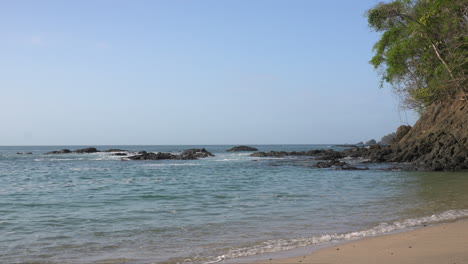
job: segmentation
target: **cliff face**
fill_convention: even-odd
[[[461,96],[450,101],[431,105],[411,129],[406,128],[402,128],[402,135],[393,142],[391,146],[391,154],[387,157],[389,161],[400,162],[411,162],[416,169],[431,170],[451,170],[468,169],[468,102],[465,97]]]

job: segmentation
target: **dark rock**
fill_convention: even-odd
[[[396,133],[393,132],[393,133],[388,134],[382,137],[380,141],[379,140],[378,144],[383,145],[388,145],[392,143],[395,137]]]
[[[354,144],[340,144],[336,145],[333,145],[333,147],[340,147],[353,148],[357,148],[358,146]]]
[[[129,154],[127,153],[118,152],[118,153],[111,154],[114,156],[126,156]]]
[[[284,151],[271,151],[269,152],[259,152],[253,153],[249,156],[256,157],[284,157],[289,155],[289,153]]]
[[[201,158],[206,158],[214,155],[206,150],[207,149],[203,148],[201,149],[190,149],[183,151],[179,156],[178,154],[178,159],[185,160],[191,160]]]
[[[405,135],[407,135],[410,130],[411,130],[411,126],[407,125],[400,125],[402,126],[398,127],[397,131],[394,136],[392,141],[390,142],[393,143],[397,143],[401,141]]]
[[[129,152],[127,150],[117,149],[110,149],[106,150],[101,151],[103,152]]]
[[[339,170],[369,170],[369,168],[367,167],[358,167],[352,166],[345,164],[347,165],[339,166],[338,166],[334,169]]]
[[[365,144],[372,145],[365,148],[348,148],[337,154],[328,150],[315,150],[307,152],[286,152],[282,151],[260,152],[250,155],[256,157],[312,156],[322,160],[331,160],[327,162],[318,162],[316,166],[321,167],[334,166],[331,162],[346,156],[365,159],[361,162],[388,163],[398,163],[406,170],[426,170],[437,171],[442,170],[446,171],[463,170],[468,169],[468,101],[458,95],[450,99],[436,102],[429,106],[413,127],[407,126],[400,126],[397,131],[391,144],[385,146],[377,145],[374,139]],[[367,169],[351,166],[337,166],[341,169]]]
[[[367,140],[366,145],[373,145],[377,144],[376,140],[374,139],[372,139],[368,141]]]
[[[63,154],[72,153],[72,151],[68,149],[63,149],[61,150],[48,152],[44,154]]]
[[[34,153],[30,152],[22,153],[19,152],[15,154],[20,155],[31,155]]]
[[[248,151],[258,151],[258,149],[253,147],[247,146],[237,146],[235,147],[234,147],[230,149],[229,149],[225,151],[231,152]]]
[[[368,149],[366,148],[354,148],[350,149],[346,149],[341,152],[345,155],[344,156],[355,158],[361,157],[365,157],[368,153]]]
[[[165,153],[161,152],[155,153],[151,152],[141,151],[136,155],[128,157],[128,159],[133,160],[162,160],[173,159],[177,159],[177,155],[176,155],[169,153]]]
[[[331,150],[325,150],[324,152],[317,154],[320,155],[320,156],[315,159],[318,160],[334,160],[343,158],[346,156],[342,153],[344,152],[340,152]]]
[[[93,153],[100,152],[100,151],[93,147],[89,147],[91,148],[78,149],[72,152],[77,153]]]
[[[196,159],[209,157],[214,155],[206,150],[207,149],[201,148],[203,149],[190,149],[186,150],[179,154],[166,153],[160,152],[156,153],[143,151],[138,152],[137,155],[132,156],[128,157],[128,159],[133,160],[194,160]]]
[[[383,168],[379,170],[388,171],[401,171],[404,169],[401,167],[389,167],[387,168]]]
[[[334,160],[330,161],[324,161],[316,163],[314,167],[321,168],[329,168],[333,166],[345,166],[347,163],[337,160]]]

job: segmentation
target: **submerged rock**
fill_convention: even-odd
[[[237,146],[227,150],[225,151],[231,152],[248,151],[258,151],[258,149],[253,147],[247,146],[240,145],[242,146]]]
[[[337,170],[369,170],[369,168],[367,167],[358,167],[347,165],[342,165],[344,166],[339,166],[334,169]]]
[[[315,164],[314,167],[321,168],[329,168],[333,166],[342,166],[347,165],[347,163],[337,160],[333,160],[331,161],[322,161]]]
[[[331,150],[326,150],[322,149],[320,150],[298,151],[290,151],[292,152],[281,151],[259,152],[253,153],[249,156],[256,157],[275,157],[296,156],[322,156],[326,157],[325,160],[332,159],[340,158],[344,157],[344,155],[337,151]]]

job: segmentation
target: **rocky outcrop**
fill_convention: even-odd
[[[394,140],[396,133],[394,132],[389,134],[388,134],[382,137],[380,141],[377,143],[380,145],[387,145],[391,144]]]
[[[201,148],[203,149],[191,149],[185,150],[179,154],[166,153],[160,152],[156,153],[143,151],[139,152],[138,154],[133,156],[129,156],[128,158],[123,158],[126,160],[195,160],[201,158],[206,158],[214,155],[206,150],[207,149]]]
[[[72,152],[76,153],[93,153],[100,152],[100,151],[93,147],[89,147],[91,148],[89,148],[78,149]]]
[[[411,129],[412,127],[408,125],[401,125],[397,130],[391,142],[389,143],[396,144],[394,143],[399,143],[403,138]]]
[[[64,149],[56,151],[53,151],[45,153],[46,154],[60,154],[77,153],[93,153],[100,152],[100,151],[93,147],[88,148],[79,149],[72,151],[68,149]]]
[[[32,155],[33,153],[32,152],[28,152],[22,153],[23,152],[19,152],[15,154],[20,155]]]
[[[203,148],[201,149],[190,149],[183,151],[179,156],[178,154],[179,159],[184,160],[191,160],[201,158],[206,158],[214,155],[206,150],[207,149]]]
[[[335,151],[331,150],[333,151],[325,151],[322,153],[318,154],[319,157],[314,158],[317,160],[335,160],[340,159],[345,157],[345,155],[341,152]]]
[[[243,145],[241,146],[237,146],[227,150],[225,151],[232,152],[249,151],[258,151],[258,149],[253,147],[247,146],[243,146]]]
[[[101,151],[103,152],[129,152],[127,150],[117,149],[110,149],[106,150]]]
[[[357,145],[353,144],[339,144],[337,145],[333,145],[333,147],[343,147],[350,148],[354,148],[358,147]]]
[[[111,155],[116,156],[127,156],[128,154],[129,153],[122,152],[118,152]]]
[[[61,150],[48,152],[44,154],[63,154],[72,153],[72,151],[68,149],[63,149]]]
[[[385,162],[410,162],[414,169],[438,171],[441,170],[455,170],[468,169],[468,102],[461,96],[450,101],[433,104],[425,111],[417,122],[412,128],[406,127],[400,127],[396,133],[395,140],[389,147],[383,148],[375,153],[370,160],[379,160]]]
[[[177,154],[158,152],[157,153],[151,152],[141,151],[134,155],[132,155],[127,151],[119,149],[109,149],[102,152],[115,152],[115,153],[110,155],[117,156],[129,156],[122,159],[125,160],[165,160],[169,159],[176,160],[191,160],[213,156],[215,156],[204,148],[199,149],[191,149],[185,150],[179,154]],[[93,147],[87,148],[79,149],[72,151],[68,149],[64,149],[56,151],[49,152],[44,154],[57,154],[80,153],[94,153],[101,152],[97,149]]]
[[[284,157],[289,155],[289,153],[284,151],[271,151],[269,152],[259,152],[253,153],[249,156],[256,157]]]
[[[169,153],[165,153],[161,152],[155,153],[151,152],[141,151],[136,155],[128,157],[128,159],[133,160],[162,160],[173,159],[177,159],[177,155]]]
[[[372,139],[368,141],[367,140],[366,145],[373,145],[377,144],[376,140],[374,139]]]

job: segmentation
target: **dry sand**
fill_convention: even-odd
[[[458,222],[442,224],[434,226],[420,228],[412,231],[367,238],[332,247],[319,250],[307,256],[261,261],[255,263],[282,264],[356,264],[447,264],[468,264],[468,220]]]

